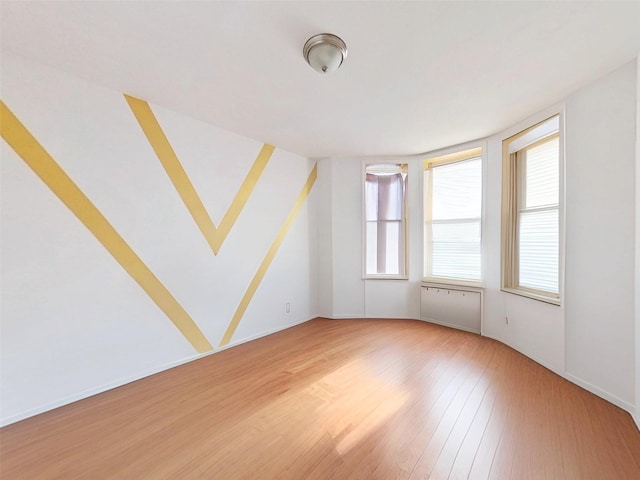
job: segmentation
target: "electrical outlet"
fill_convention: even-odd
[[[508,326],[509,322],[508,316],[505,316],[505,322]]]
[[[285,305],[285,311],[288,315],[290,313],[291,309],[291,305],[288,301]]]

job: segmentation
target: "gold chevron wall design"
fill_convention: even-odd
[[[202,353],[213,350],[213,347],[194,321],[175,298],[138,256],[103,215],[5,104],[0,99],[0,135],[30,168],[85,226],[166,315],[198,352]],[[216,256],[244,207],[275,149],[272,145],[264,145],[220,223],[216,228],[147,102],[125,95],[126,100],[149,142],[201,232]],[[317,178],[317,164],[315,164],[306,182],[242,298],[219,345],[228,345],[247,308],[308,196]]]
[[[259,267],[234,314],[230,323],[220,343],[220,347],[228,344],[257,289],[262,281],[268,269],[290,228],[297,216],[313,186],[317,178],[317,162],[309,176],[296,201]]]
[[[125,95],[126,100],[144,133],[183,201],[215,255],[217,255],[223,243],[241,212],[266,166],[274,150],[273,146],[265,144],[258,155],[248,174],[234,198],[218,227],[215,226],[161,127],[148,103],[144,101],[131,96]]]
[[[212,346],[188,314],[166,288],[149,269],[89,199],[55,161],[4,103],[0,100],[0,133],[3,138],[33,171],[89,230],[114,258],[140,286],[167,316],[199,353],[213,350]]]

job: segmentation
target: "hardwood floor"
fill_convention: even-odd
[[[448,479],[640,479],[640,434],[626,412],[570,383],[513,350],[493,340],[421,322],[405,320],[317,320],[295,327],[0,429],[0,455],[2,479],[190,479]]]

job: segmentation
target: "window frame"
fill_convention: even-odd
[[[486,154],[487,150],[486,141],[477,141],[451,148],[443,152],[434,152],[422,161],[422,185],[423,189],[422,196],[423,213],[422,218],[422,255],[422,282],[432,284],[467,286],[477,288],[483,288],[485,275],[485,246],[484,235],[485,231],[486,175]],[[477,157],[481,160],[481,196],[480,223],[480,280],[428,275],[426,267],[432,245],[428,237],[426,225],[428,220],[431,216],[429,212],[432,202],[427,196],[432,188],[427,189],[425,182],[425,174],[427,170],[436,167],[470,160]]]
[[[367,280],[409,280],[409,227],[408,208],[409,174],[409,163],[407,162],[391,159],[387,161],[367,161],[362,163],[362,178],[361,182],[362,194],[362,257],[361,261],[362,265],[362,279]],[[401,209],[402,215],[402,234],[404,242],[403,274],[382,274],[378,273],[372,274],[367,273],[367,231],[366,204],[366,185],[367,167],[374,167],[377,165],[398,165],[406,173],[405,189],[403,199],[403,204]]]
[[[557,112],[503,140],[502,145],[501,239],[501,281],[500,286],[502,291],[558,306],[562,306],[563,291],[564,239],[565,217],[564,184],[564,116],[562,111]],[[558,137],[559,142],[558,151],[558,232],[558,293],[535,289],[519,285],[519,220],[526,190],[524,169],[519,165],[522,161],[522,156],[517,153],[534,147]],[[539,129],[543,132],[540,136],[520,146],[511,153],[511,145],[529,134],[535,133]],[[544,133],[546,125],[557,120],[558,129]]]

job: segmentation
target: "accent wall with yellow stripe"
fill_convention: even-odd
[[[317,313],[317,262],[316,163],[263,142],[248,139],[144,100],[144,92],[116,92],[11,55],[3,55],[2,88],[0,96],[2,245],[1,366],[2,370],[1,423],[6,424],[213,352],[312,319]]]

